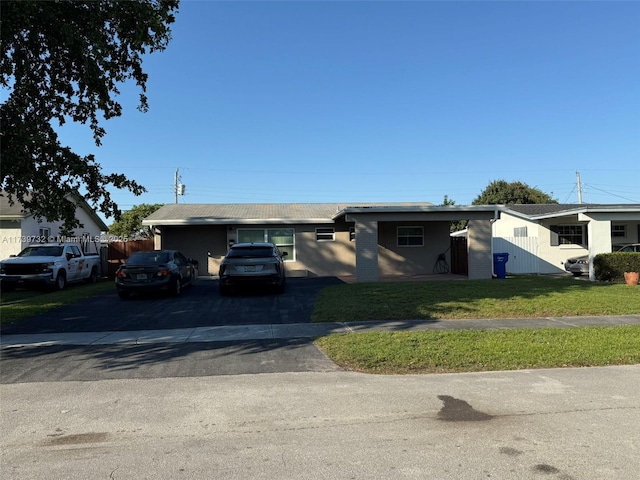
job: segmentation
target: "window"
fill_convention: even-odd
[[[349,241],[355,241],[355,227],[350,227],[349,230]]]
[[[520,227],[514,228],[514,237],[527,237],[528,235],[527,228],[525,225],[524,227]]]
[[[333,228],[316,228],[316,241],[320,242],[335,241],[335,229]]]
[[[568,245],[587,245],[586,230],[583,225],[556,225],[550,227],[551,233],[551,246]]]
[[[264,242],[271,242],[275,244],[282,253],[287,252],[286,261],[291,261],[295,260],[294,233],[294,228],[282,228],[278,229],[237,229],[237,243]]]
[[[50,228],[46,227],[42,228],[39,228],[39,232],[38,236],[40,242],[45,243],[49,240],[50,234]]]
[[[397,228],[397,242],[398,246],[424,246],[424,231],[423,227],[415,226],[405,226]]]
[[[612,225],[611,228],[611,236],[615,238],[626,238],[626,225]]]

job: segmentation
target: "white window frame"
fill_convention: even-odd
[[[616,225],[612,224],[611,227],[611,234],[612,238],[627,238],[627,225],[625,224],[618,224]]]
[[[40,243],[44,243],[48,242],[51,236],[51,231],[50,227],[39,227],[39,233],[38,238]]]
[[[288,262],[295,261],[296,257],[295,236],[295,228],[285,227],[278,228],[238,228],[236,231],[236,242],[241,244],[240,235],[242,231],[263,231],[263,237],[262,241],[269,242],[269,232],[276,230],[291,230],[292,244],[287,244],[277,243],[275,244],[278,249],[282,251],[284,249],[281,247],[290,247],[291,254],[283,257],[284,262]]]
[[[408,225],[403,226],[397,226],[397,234],[396,238],[398,247],[424,247],[424,227],[415,225],[414,226]],[[412,240],[409,239],[420,239],[420,243],[416,244],[408,243]],[[409,230],[419,229],[420,233],[421,234],[409,233]],[[407,243],[401,242],[401,239],[406,239]],[[400,233],[405,230],[408,233]]]
[[[528,237],[528,230],[527,226],[522,226],[524,227],[515,227],[514,230],[514,237]]]
[[[335,227],[319,227],[315,229],[316,239],[317,242],[335,242]]]
[[[585,245],[587,244],[586,240],[587,230],[585,225],[579,224],[565,224],[561,225],[554,225],[550,228],[551,232],[551,246],[558,246],[560,247],[574,245]],[[580,233],[569,231],[573,229],[580,230]],[[573,241],[578,239],[577,236],[580,236],[579,242]],[[555,237],[555,243],[554,240],[554,235]]]

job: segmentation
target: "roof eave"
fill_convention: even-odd
[[[232,218],[198,218],[196,219],[144,219],[142,222],[143,225],[154,226],[186,226],[209,225],[225,225],[234,224],[247,225],[270,224],[306,224],[333,223],[333,219],[325,218],[299,219],[280,218],[260,219]]]

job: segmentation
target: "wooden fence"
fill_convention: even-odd
[[[112,242],[108,243],[107,257],[108,267],[108,278],[113,279],[118,268],[130,255],[136,252],[146,250],[154,250],[154,243],[153,239],[145,239],[143,240],[137,240],[118,242]]]

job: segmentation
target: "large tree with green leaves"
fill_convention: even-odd
[[[119,217],[120,211],[110,195],[108,188],[127,189],[137,195],[145,191],[142,186],[121,174],[105,173],[93,155],[81,156],[59,142],[55,128],[69,121],[88,124],[97,147],[105,133],[100,121],[120,116],[123,110],[117,99],[120,84],[133,79],[140,89],[139,110],[148,110],[146,91],[147,74],[142,69],[143,54],[164,50],[170,40],[170,26],[175,20],[179,0],[94,1],[67,0],[45,1],[34,0],[4,1],[0,2],[0,86],[6,99],[0,106],[1,133],[0,142],[2,161],[0,186],[11,202],[16,200],[37,217],[44,217],[50,220],[64,220],[66,229],[78,226],[72,192],[80,192],[90,205],[109,217]]]
[[[539,189],[518,181],[514,182],[508,182],[504,180],[497,180],[490,183],[472,203],[474,205],[488,205],[503,204],[507,205],[520,204],[556,204],[559,202]]]
[[[120,219],[114,222],[109,228],[109,234],[125,238],[133,239],[146,238],[152,238],[153,234],[150,227],[142,225],[142,220],[160,208],[163,204],[140,204],[125,212],[121,215]]]

